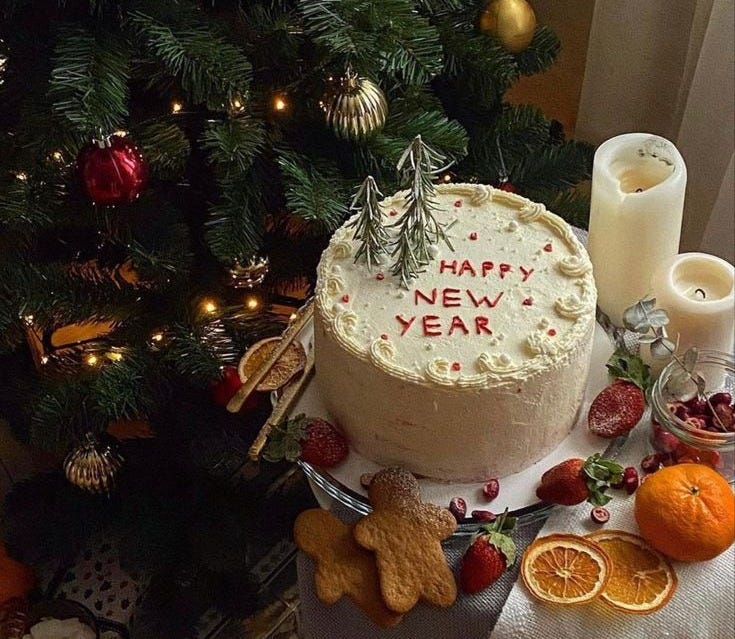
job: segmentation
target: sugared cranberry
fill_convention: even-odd
[[[500,487],[498,479],[494,478],[485,483],[482,490],[484,496],[487,501],[492,501],[498,496]]]
[[[719,392],[713,394],[709,399],[710,404],[714,406],[718,405],[725,404],[729,406],[732,404],[732,395],[728,392]]]
[[[735,410],[730,404],[724,403],[714,404],[714,412],[719,420],[719,425],[713,416],[712,421],[716,427],[715,430],[722,430],[723,427],[729,431],[735,430]]]
[[[490,511],[484,510],[473,510],[471,513],[472,518],[477,521],[482,522],[491,522],[493,521],[498,517]]]
[[[602,507],[594,507],[591,512],[591,518],[594,522],[599,524],[603,524],[609,521],[610,517],[610,513],[606,508]]]
[[[652,473],[659,469],[661,465],[662,459],[661,455],[657,454],[651,454],[643,458],[640,465],[642,470],[647,473]]]
[[[704,414],[708,408],[706,400],[702,399],[695,397],[684,403],[688,409],[690,414],[699,415]]]
[[[450,511],[458,522],[462,521],[465,517],[467,509],[466,501],[460,497],[455,497],[450,500],[449,509]]]
[[[369,488],[370,484],[372,483],[373,477],[373,473],[364,473],[360,475],[360,483],[362,487],[366,489]]]
[[[634,493],[637,489],[639,485],[639,476],[637,471],[635,467],[630,466],[625,468],[623,475],[623,486],[629,495]]]
[[[671,433],[660,428],[657,432],[654,432],[653,441],[653,445],[658,452],[665,453],[671,453],[676,450],[680,443],[679,439]]]

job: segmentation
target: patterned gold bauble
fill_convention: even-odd
[[[103,443],[94,433],[87,433],[83,442],[69,453],[64,460],[64,469],[67,479],[76,486],[88,492],[99,494],[107,494],[112,490],[115,478],[124,461],[119,452],[114,448],[112,443]]]
[[[530,4],[525,0],[491,0],[481,12],[479,20],[479,28],[481,32],[496,37],[505,49],[513,53],[518,53],[526,49],[533,39],[537,23],[535,14]]]
[[[359,76],[349,68],[344,76],[336,80],[332,80],[320,103],[326,118],[326,122],[335,132],[337,136],[345,139],[356,140],[368,137],[380,131],[385,123],[388,111],[388,106],[384,93],[376,83],[369,79]]]

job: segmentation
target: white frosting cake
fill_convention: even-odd
[[[390,255],[370,270],[363,261],[354,262],[359,241],[353,238],[354,226],[338,228],[319,263],[315,310],[315,359],[319,391],[331,417],[344,428],[351,445],[363,455],[383,465],[400,465],[420,475],[451,481],[475,481],[509,474],[531,465],[555,448],[573,426],[587,380],[595,318],[596,293],[590,260],[568,224],[541,205],[514,194],[479,185],[438,185],[436,219],[444,225],[453,250],[443,242],[433,247],[433,259],[406,289],[390,271]],[[389,235],[397,231],[393,225],[403,213],[404,192],[380,203]]]

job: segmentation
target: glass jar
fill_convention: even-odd
[[[664,368],[654,385],[651,395],[652,421],[649,442],[654,458],[648,460],[652,466],[689,462],[701,463],[713,467],[730,483],[735,482],[735,420],[733,416],[733,396],[735,392],[735,358],[733,354],[716,351],[701,350],[698,355],[689,375],[683,367],[681,361],[674,359]],[[692,378],[698,375],[704,379],[704,396],[699,396],[697,386]]]

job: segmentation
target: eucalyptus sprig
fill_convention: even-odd
[[[697,398],[707,403],[715,421],[721,430],[727,430],[715,411],[709,399],[705,394],[706,382],[703,376],[694,370],[698,361],[698,352],[696,348],[690,348],[680,357],[677,353],[678,344],[669,339],[665,326],[669,323],[668,313],[663,309],[656,309],[656,298],[640,300],[634,305],[625,310],[623,317],[623,321],[625,328],[639,334],[639,343],[649,343],[651,354],[654,359],[664,359],[670,356],[676,361],[681,369],[672,374],[667,383],[670,387],[679,387],[688,381],[693,382],[697,390]]]

